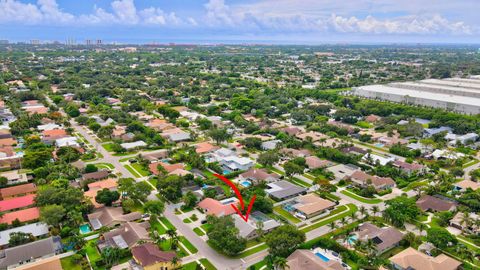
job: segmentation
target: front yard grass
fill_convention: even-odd
[[[281,205],[279,205],[274,207],[274,212],[275,212],[283,217],[289,221],[295,224],[300,222],[302,221],[298,218],[297,218],[284,209],[283,209]]]
[[[80,270],[82,270],[82,266],[79,264],[73,261],[73,256],[67,256],[69,257],[61,258],[60,262],[63,269]]]
[[[207,260],[209,259],[204,258],[200,260],[201,264],[205,267],[206,270],[216,270],[216,268]]]
[[[197,227],[192,230],[199,236],[203,236],[206,234],[199,228]]]
[[[143,177],[134,169],[129,164],[125,164],[124,166],[133,176],[138,178]]]
[[[361,202],[369,204],[377,204],[382,202],[382,200],[381,199],[373,198],[366,198],[358,195],[348,190],[342,190],[341,193],[354,199]]]
[[[131,163],[133,164],[129,164],[142,176],[145,177],[150,175],[150,173],[145,167],[138,163]]]
[[[190,242],[183,236],[179,236],[181,237],[179,238],[181,243],[186,247],[191,254],[194,254],[198,252],[198,249]]]
[[[341,219],[341,218],[350,216],[351,213],[356,212],[357,212],[358,208],[355,204],[349,204],[346,206],[350,209],[340,214],[333,212],[329,214],[329,215],[320,220],[316,223],[306,227],[302,228],[301,231],[305,232],[305,233],[326,225],[334,221]]]

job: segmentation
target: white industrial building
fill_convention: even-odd
[[[480,77],[473,76],[467,79],[460,78],[442,79],[444,80],[435,79],[431,79],[415,82],[393,83],[386,85],[371,85],[352,88],[351,94],[367,98],[390,101],[394,102],[445,109],[449,111],[453,111],[465,114],[480,114]]]

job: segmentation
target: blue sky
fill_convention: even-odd
[[[108,41],[144,43],[151,42],[250,43],[282,43],[305,44],[346,42],[351,43],[480,43],[480,17],[477,13],[479,6],[478,0],[297,0],[99,0],[0,0],[0,39],[8,39],[14,41],[26,41],[32,39],[63,41],[70,37],[82,43],[85,39],[101,39]]]

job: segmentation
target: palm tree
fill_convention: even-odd
[[[351,221],[353,222],[358,218],[356,212],[352,212],[350,215]]]
[[[419,223],[418,228],[420,232],[420,236],[421,235],[423,234],[421,233],[427,229],[427,225],[423,223]]]
[[[376,215],[380,210],[378,206],[376,205],[374,205],[371,209],[371,210],[373,214],[373,216],[377,216]]]
[[[260,221],[257,221],[256,225],[257,229],[256,227],[256,232],[258,236],[257,240],[258,239],[259,239],[263,236],[264,230],[263,232],[264,224],[264,223]]]
[[[331,230],[334,230],[336,227],[336,225],[334,221],[330,223],[329,222],[329,226]]]
[[[365,206],[362,205],[359,209],[359,211],[363,217],[364,217],[367,210],[366,210]]]
[[[287,262],[286,258],[280,257],[275,257],[274,260],[275,269],[282,270],[288,268]]]
[[[365,249],[367,253],[368,254],[370,255],[376,253],[377,249],[377,247],[375,243],[374,243],[372,239],[368,239],[365,243]]]
[[[179,262],[179,258],[176,256],[174,256],[171,261],[172,265],[173,263],[174,269],[178,269],[177,265]]]
[[[342,217],[340,220],[340,222],[344,227],[347,223],[347,221],[345,217]]]

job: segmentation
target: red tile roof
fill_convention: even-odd
[[[171,164],[160,162],[149,163],[149,169],[152,174],[159,175],[158,165],[162,165],[165,170],[169,173],[170,173],[178,169],[184,169],[184,165],[180,163],[172,164]]]
[[[20,197],[16,197],[9,199],[1,201],[0,202],[0,212],[9,211],[15,209],[23,208],[34,204],[34,199],[36,195],[34,194],[30,194],[25,196]]]
[[[162,262],[171,262],[176,255],[174,252],[166,252],[162,251],[155,245],[151,243],[147,243],[142,245],[136,246],[131,249],[132,255],[139,264],[144,267],[150,266]]]
[[[225,205],[214,199],[210,198],[205,198],[205,199],[201,201],[197,206],[205,210],[206,210],[206,214],[210,215],[219,216],[223,216],[230,215],[234,213],[235,213],[235,209],[230,205],[232,204],[227,204]]]
[[[5,213],[0,219],[0,223],[4,223],[11,224],[14,220],[18,219],[20,222],[24,222],[36,220],[39,218],[40,214],[39,208],[35,207],[34,208],[30,208],[13,212]]]
[[[32,183],[28,183],[28,184],[19,185],[0,189],[0,195],[2,198],[6,198],[25,194],[32,193],[37,191],[37,187]]]

